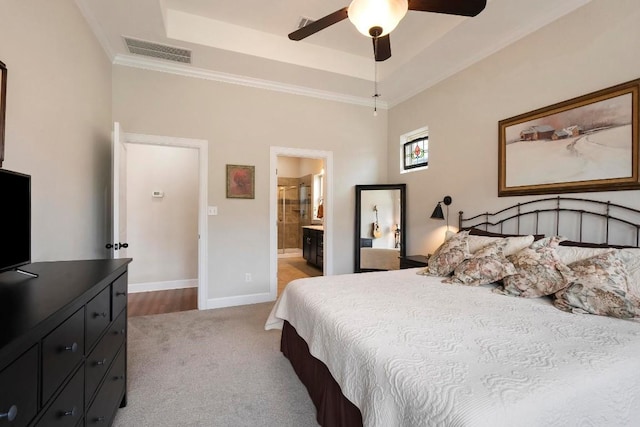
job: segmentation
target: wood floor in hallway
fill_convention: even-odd
[[[187,288],[185,289],[176,289],[161,291],[133,293],[128,294],[128,317],[176,312],[197,309],[197,288]]]
[[[128,294],[128,317],[184,311],[197,309],[197,288],[188,288],[186,289],[176,289],[163,291],[159,291],[132,293]],[[323,271],[312,266],[308,265],[304,259],[300,257],[278,258],[278,297],[289,282],[299,278],[321,276]]]

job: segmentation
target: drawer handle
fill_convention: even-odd
[[[78,349],[78,345],[75,341],[71,346],[65,346],[64,349],[66,351],[70,351],[73,353],[75,353]]]
[[[108,359],[104,358],[100,361],[96,361],[95,363],[97,366],[101,366],[106,364],[107,360]]]
[[[0,413],[0,419],[6,418],[10,422],[14,421],[18,413],[18,409],[16,405],[12,405],[6,413]]]
[[[113,377],[114,381],[120,380],[124,380],[125,376],[124,378],[124,375],[118,375]]]
[[[68,416],[75,417],[77,413],[77,408],[75,406],[70,410],[72,411],[67,411],[63,412],[63,416]]]
[[[122,329],[118,331],[114,331],[114,335],[120,335],[118,334],[125,335],[125,330],[123,327]]]
[[[116,291],[116,296],[126,296],[126,292],[122,291],[118,291],[117,293]]]
[[[107,317],[107,313],[105,312],[100,312],[102,313],[95,312],[94,315],[94,317],[101,317],[105,318]]]
[[[100,416],[93,419],[97,422],[102,422],[106,420],[106,417],[102,416]]]

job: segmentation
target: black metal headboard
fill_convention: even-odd
[[[463,211],[459,212],[459,229],[478,228],[483,230],[507,234],[530,234],[561,235],[575,241],[633,246],[640,247],[640,210],[635,209],[612,203],[586,199],[565,197],[553,197],[520,203],[493,213],[488,212],[464,219]]]

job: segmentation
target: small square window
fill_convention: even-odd
[[[424,127],[400,136],[400,173],[412,172],[427,169],[429,157],[429,134],[428,127]]]
[[[423,167],[428,165],[428,137],[425,137],[406,142],[403,147],[404,155],[404,161],[403,166],[405,170],[407,170],[419,167]]]

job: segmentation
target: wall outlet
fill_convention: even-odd
[[[251,273],[245,273],[245,282],[250,282],[252,281],[252,277]]]

